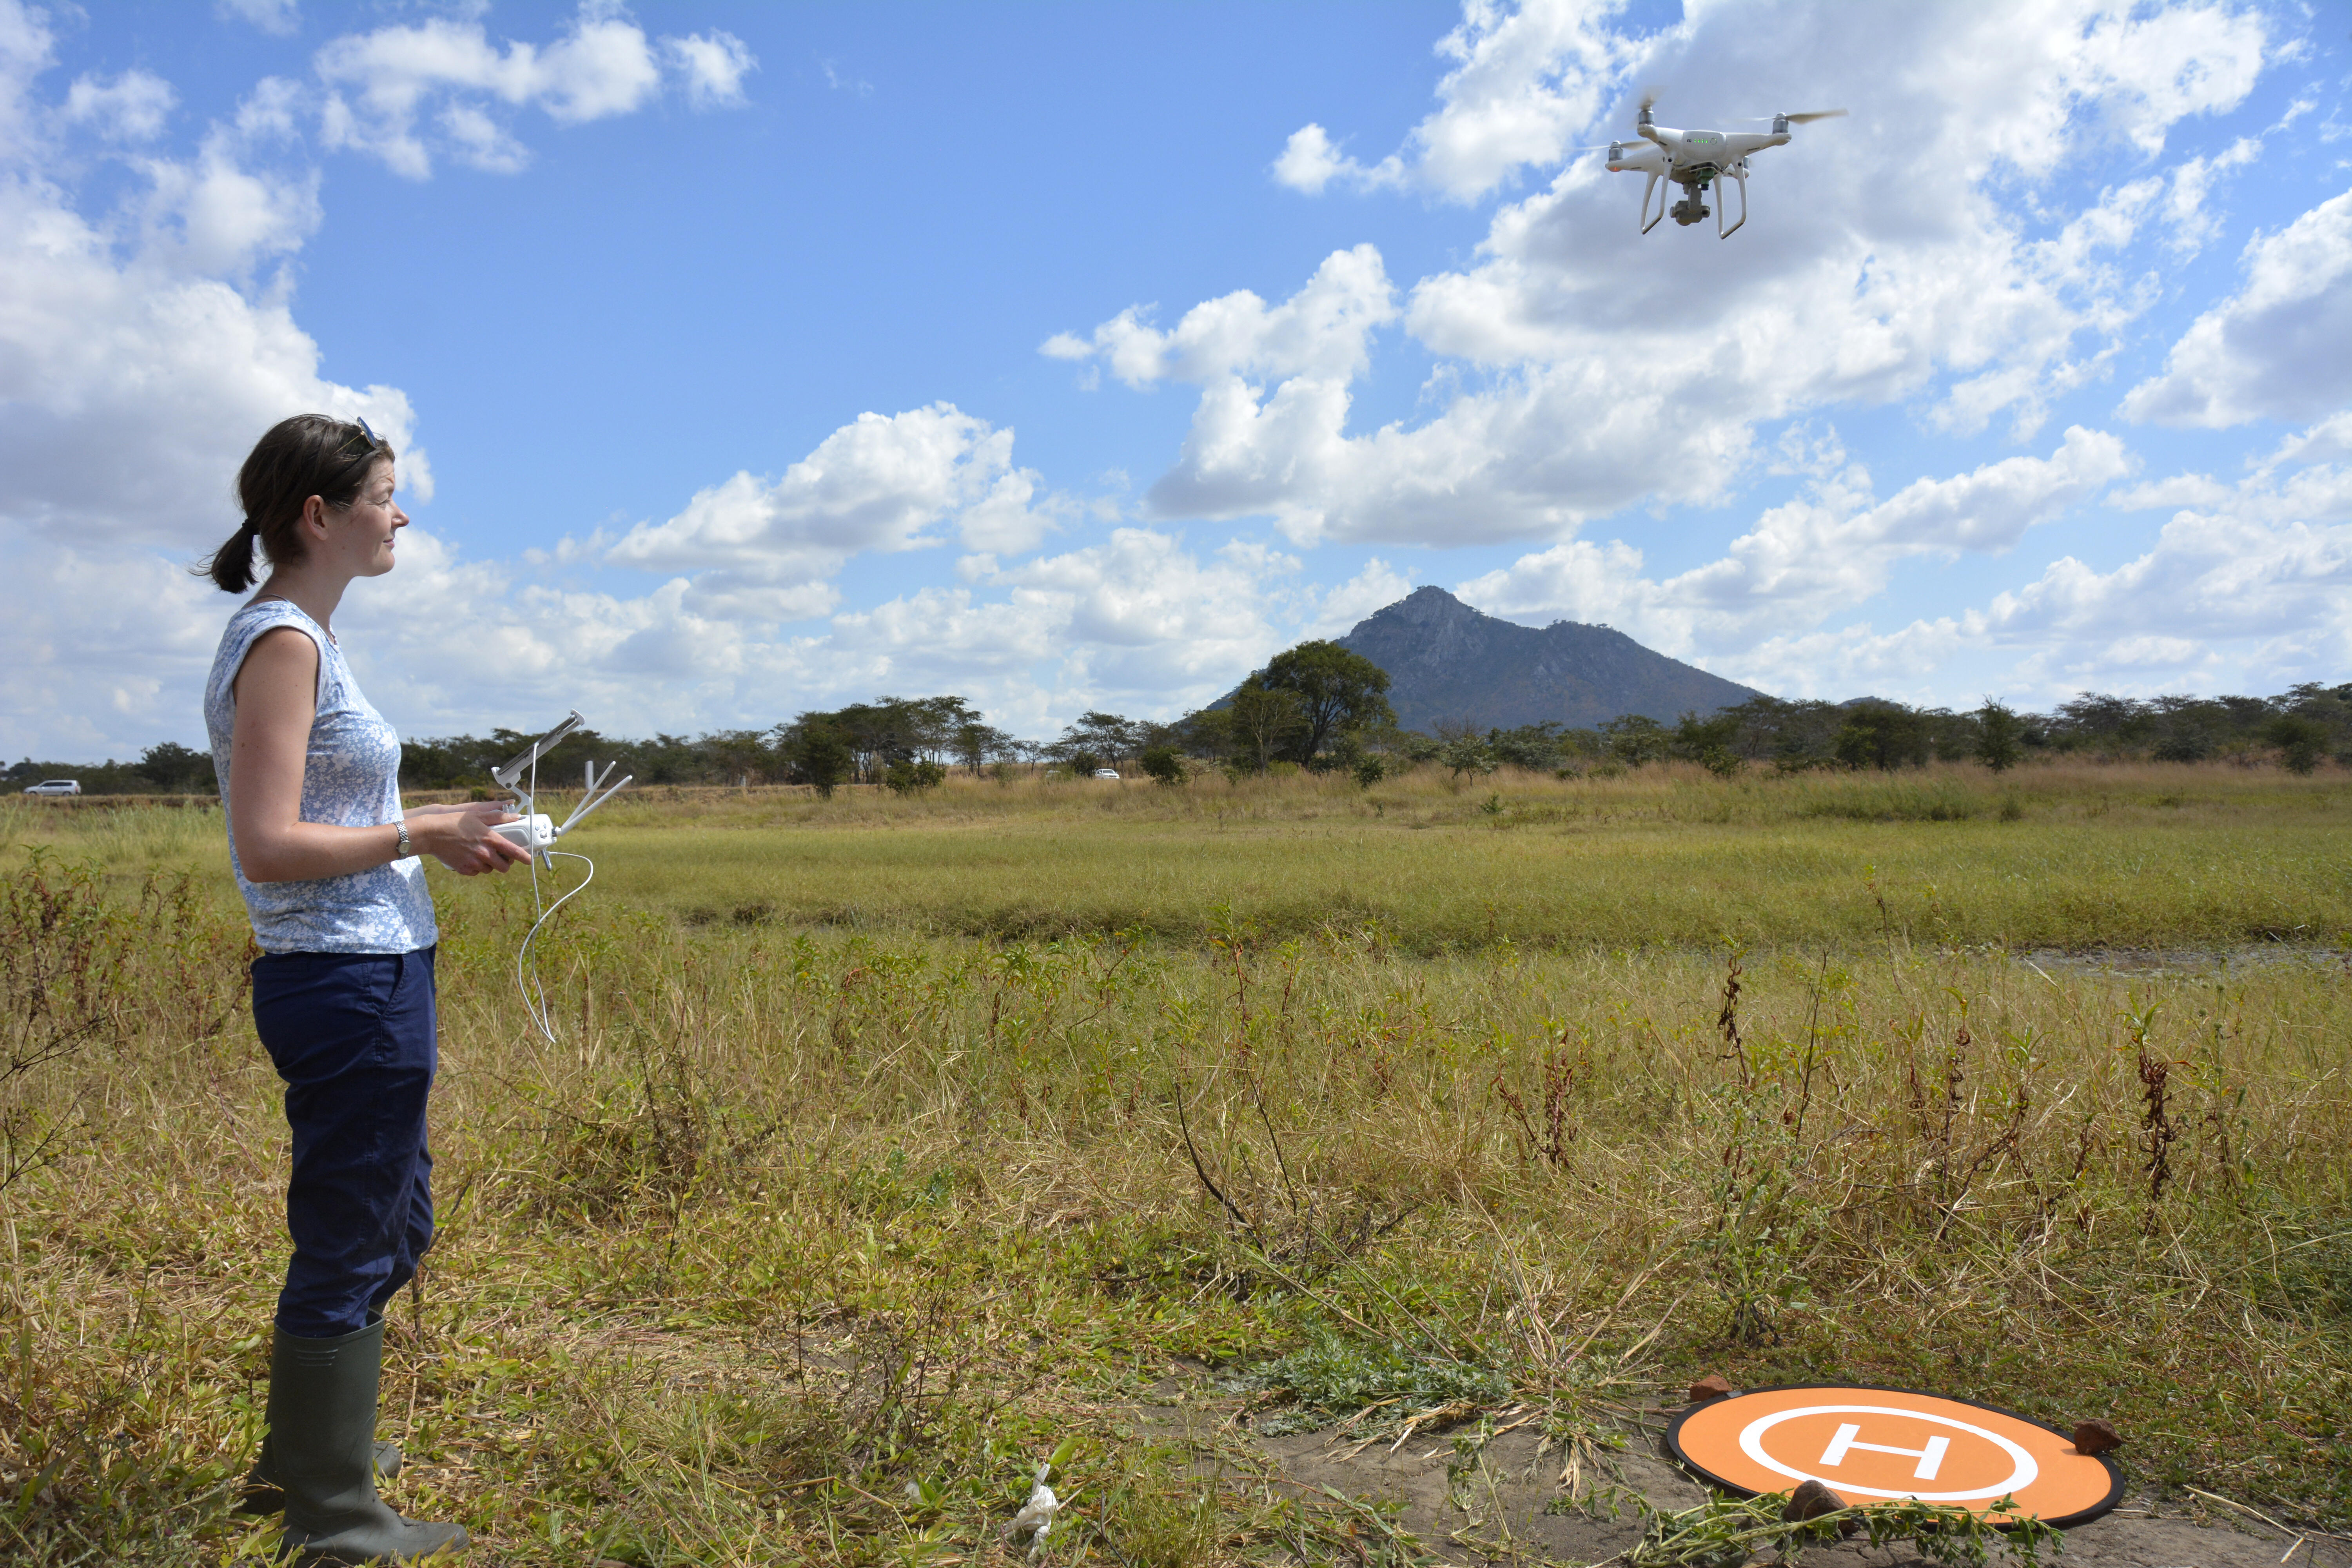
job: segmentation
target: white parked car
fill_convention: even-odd
[[[28,795],[79,795],[83,792],[77,779],[56,779],[43,781],[26,787],[23,793]]]
[[[1122,776],[1114,769],[1108,767],[1103,767],[1096,770],[1093,775],[1095,778],[1117,781]]]

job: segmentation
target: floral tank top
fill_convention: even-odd
[[[309,739],[299,815],[301,821],[357,827],[392,824],[403,815],[396,781],[402,751],[397,732],[365,699],[331,637],[291,602],[269,598],[245,605],[227,624],[206,684],[204,712],[225,809],[236,786],[231,767],[235,680],[255,640],[274,628],[289,625],[307,634],[317,646],[320,658],[315,715]],[[255,883],[244,877],[231,829],[230,857],[260,946],[268,952],[402,953],[435,944],[437,931],[421,858],[413,857],[347,875],[310,880]]]

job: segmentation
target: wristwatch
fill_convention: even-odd
[[[404,820],[395,822],[397,839],[397,851],[396,859],[404,859],[413,858],[415,854],[408,831]]]

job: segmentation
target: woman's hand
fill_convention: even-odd
[[[247,880],[260,883],[317,879],[350,874],[385,865],[400,854],[390,824],[346,827],[299,819],[309,734],[314,720],[320,655],[309,634],[291,626],[279,626],[261,634],[249,651],[233,687],[236,711],[232,732],[230,811],[233,843]],[[501,870],[530,858],[529,851],[490,832],[492,826],[516,819],[501,804],[421,806],[403,815],[412,847],[464,875]]]
[[[497,825],[518,820],[518,816],[495,802],[457,805],[433,805],[415,807],[404,815],[412,844],[420,854],[430,854],[461,876],[501,871],[530,858],[530,851],[490,830]]]

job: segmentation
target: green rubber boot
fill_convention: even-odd
[[[268,1468],[283,1493],[286,1525],[278,1557],[304,1566],[413,1563],[467,1546],[469,1536],[461,1526],[406,1521],[379,1500],[375,1489],[374,1436],[383,1329],[382,1320],[338,1339],[310,1340],[278,1332],[274,1337],[268,1406]]]
[[[284,1490],[276,1479],[269,1436],[265,1433],[259,1454],[243,1483],[238,1499],[237,1512],[249,1515],[267,1515],[282,1511],[285,1505]],[[373,1447],[376,1478],[380,1482],[396,1478],[404,1458],[397,1446],[389,1440],[377,1440]]]

